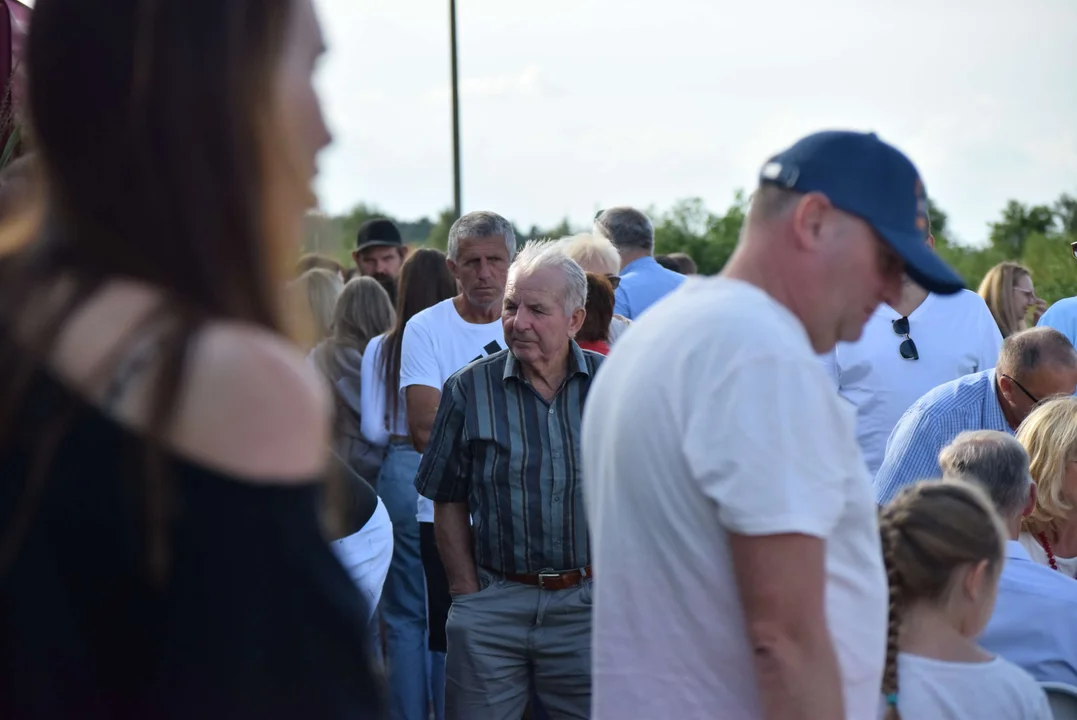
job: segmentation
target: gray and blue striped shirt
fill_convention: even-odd
[[[508,349],[472,363],[451,376],[444,386],[433,429],[415,481],[418,492],[437,503],[468,502],[472,520],[477,564],[499,573],[524,573],[581,568],[590,563],[590,547],[582,487],[581,422],[584,403],[602,356],[571,343],[567,378],[551,402],[547,402],[525,379],[517,360]]]

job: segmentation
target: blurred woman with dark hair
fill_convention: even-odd
[[[364,718],[379,715],[379,694],[367,661],[366,617],[359,594],[327,545],[322,481],[329,462],[330,406],[324,383],[284,332],[285,284],[293,269],[305,211],[314,204],[315,156],[329,141],[311,78],[324,44],[310,0],[116,0],[103,6],[81,0],[37,0],[28,46],[29,107],[43,207],[40,225],[0,266],[0,672],[0,717],[173,718]]]
[[[614,290],[610,282],[604,275],[586,272],[588,291],[586,305],[586,316],[582,325],[575,338],[577,343],[582,349],[589,350],[605,355],[609,353],[609,333],[615,302]]]

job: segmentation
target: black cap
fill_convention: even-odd
[[[386,218],[375,218],[366,221],[360,227],[357,234],[357,250],[362,250],[369,247],[385,246],[390,247],[401,247],[403,243],[400,231],[392,221]]]

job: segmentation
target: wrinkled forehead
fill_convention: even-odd
[[[534,270],[512,266],[509,271],[509,275],[506,287],[506,297],[512,297],[530,302],[542,299],[551,299],[557,301],[563,299],[567,285],[565,277],[558,270],[551,268],[541,268]]]
[[[496,257],[504,260],[508,260],[508,250],[506,240],[502,234],[484,237],[464,237],[459,240],[457,255],[461,261],[481,257]]]

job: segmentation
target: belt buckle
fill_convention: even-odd
[[[538,571],[538,587],[543,590],[547,589],[545,584],[547,580],[560,579],[561,573],[556,572],[549,568]]]

